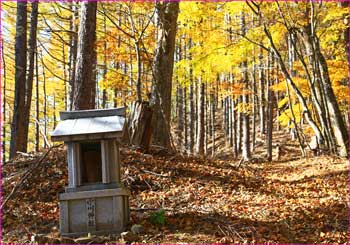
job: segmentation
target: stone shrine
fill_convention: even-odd
[[[115,109],[89,110],[60,112],[60,121],[51,136],[52,141],[63,141],[67,149],[68,173],[68,187],[66,187],[65,192],[59,195],[60,209],[60,231],[62,236],[81,236],[89,234],[103,234],[118,233],[124,231],[129,220],[129,190],[124,187],[121,183],[120,176],[120,162],[119,145],[118,141],[122,136],[123,129],[125,121],[125,108],[119,108]]]

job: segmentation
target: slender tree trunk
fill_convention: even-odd
[[[2,38],[1,49],[2,62],[3,76],[3,88],[2,93],[3,99],[2,124],[3,122],[2,129],[2,158],[3,156],[2,161],[3,164],[6,160],[6,136],[7,138],[6,131],[6,124],[7,120],[6,115],[7,111],[6,110],[6,105],[7,101],[6,99],[7,83],[6,64],[4,54],[4,42]]]
[[[271,45],[271,47],[274,53],[275,53],[276,59],[280,66],[282,72],[286,80],[286,81],[291,87],[295,93],[301,106],[302,106],[303,114],[305,117],[308,123],[314,132],[317,138],[318,142],[322,144],[323,140],[323,137],[321,132],[318,126],[312,118],[305,99],[300,91],[292,79],[285,65],[281,55],[277,49],[272,38],[271,34],[267,28],[266,24],[264,22],[264,32],[266,35]]]
[[[107,69],[107,40],[105,40],[104,43],[104,65],[103,74],[103,78],[106,79]],[[103,88],[102,95],[102,108],[106,108],[107,102],[107,92],[106,88]],[[106,18],[106,16],[104,16],[104,32],[107,33]]]
[[[238,119],[238,114],[236,109],[233,108],[235,108],[237,104],[236,100],[235,98],[232,102],[232,116],[233,122],[232,126],[233,130],[233,148],[234,158],[237,159],[238,157],[238,124],[237,117]]]
[[[53,128],[56,128],[57,123],[56,114],[56,95],[54,95],[53,98]]]
[[[153,67],[154,76],[152,90],[152,96],[151,103],[154,108],[153,126],[154,124],[153,141],[154,143],[167,148],[171,148],[170,120],[171,118],[171,100],[172,80],[174,60],[175,41],[177,25],[177,19],[179,11],[179,2],[157,2],[156,7],[158,22],[158,37]]]
[[[177,139],[178,147],[182,152],[183,140],[184,121],[184,117],[183,104],[184,104],[183,99],[183,89],[180,87],[178,87],[177,90]]]
[[[273,83],[274,78],[273,74],[274,60],[272,54],[271,57],[271,69],[268,69],[269,75],[269,79],[267,80],[268,84],[268,95],[267,102],[268,100],[267,119],[267,141],[266,139],[267,147],[267,159],[268,161],[272,161],[272,151],[273,131],[273,118],[274,112],[273,114],[274,98],[273,92],[270,88],[270,87]]]
[[[190,153],[194,153],[194,145],[195,127],[195,113],[194,104],[193,79],[192,80],[190,76],[189,98],[190,105],[189,110],[190,108],[190,117],[189,126],[190,126],[189,130],[190,134],[190,138],[189,147]],[[191,77],[191,72],[190,75]]]
[[[259,49],[259,92],[260,102],[259,106],[260,124],[260,133],[262,136],[265,132],[265,83],[263,59],[263,51],[261,47]]]
[[[237,126],[236,130],[237,134],[236,139],[237,151],[237,155],[242,152],[242,123],[242,113],[241,113],[237,111]],[[242,102],[242,96],[239,96],[238,101],[237,99],[237,104],[243,103]]]
[[[325,58],[321,51],[319,40],[315,31],[312,26],[315,24],[311,23],[303,29],[304,33],[307,37],[305,42],[311,42],[312,49],[314,53],[313,55],[317,60],[318,64],[318,68],[320,72],[322,87],[324,89],[324,93],[328,111],[329,115],[330,123],[333,127],[333,130],[337,144],[338,148],[338,152],[340,156],[348,156],[348,138],[347,129],[344,123],[337,101],[333,90],[328,71],[328,66]],[[311,6],[313,9],[313,2]]]
[[[71,33],[70,38],[69,59],[69,77],[70,91],[69,95],[70,105],[69,107],[71,111],[73,108],[73,102],[75,91],[75,74],[77,58],[78,34],[78,27],[77,23],[76,23],[79,17],[78,14],[78,8],[77,4],[73,2],[72,4],[71,2],[71,9],[73,13],[70,19],[70,29]]]
[[[44,101],[44,135],[47,136],[47,125],[48,121],[47,114],[47,98],[46,81],[45,68],[43,58],[43,56],[41,52],[41,62],[43,65],[42,71],[43,75],[43,83]],[[44,147],[47,148],[48,146],[45,140]]]
[[[38,12],[38,1],[34,1],[32,4],[30,28],[29,44],[28,55],[29,65],[28,69],[28,73],[26,81],[25,96],[25,107],[23,112],[22,112],[24,123],[23,121],[24,129],[24,141],[28,143],[28,133],[30,120],[30,116],[32,97],[32,93],[34,73],[34,57],[36,49],[37,35]],[[24,152],[28,151],[27,150],[27,144],[26,144]]]
[[[39,75],[38,56],[38,48],[36,47],[35,57],[35,61],[36,79],[36,135],[36,148],[35,146],[36,151],[39,151],[40,145],[40,124],[39,126],[40,120],[40,105],[39,82]]]
[[[10,154],[10,158],[14,157],[17,151],[25,152],[26,150],[27,143],[25,140],[25,121],[20,119],[25,108],[25,96],[26,78],[27,56],[27,2],[17,2],[17,14],[16,27],[15,50],[15,85],[14,106],[13,117],[11,131]]]
[[[212,140],[211,138],[212,144],[212,157],[214,157],[215,153],[215,126],[216,116],[215,118],[216,102],[215,93],[211,93],[210,95],[211,99],[211,134]]]
[[[197,125],[198,130],[196,146],[196,153],[199,155],[204,155],[204,143],[205,129],[204,114],[204,110],[205,110],[204,106],[205,100],[204,102],[205,90],[205,86],[203,81],[202,83],[202,78],[200,78],[199,85],[200,83],[200,88],[198,91],[198,99],[199,97],[198,106],[198,111],[197,115],[198,115]]]
[[[62,48],[62,53],[63,67],[63,71],[64,87],[64,106],[65,110],[68,110],[68,99],[67,82],[66,65],[65,50],[65,46],[63,43]]]
[[[77,62],[75,74],[75,90],[73,102],[74,110],[95,109],[96,82],[96,76],[95,78],[94,73],[96,62],[95,42],[96,38],[96,18],[97,2],[82,2],[80,21],[80,25],[78,39],[77,58]]]
[[[243,100],[243,104],[245,108],[242,114],[243,122],[243,139],[242,158],[246,161],[247,161],[251,158],[250,139],[250,120],[249,111],[247,107],[249,106],[249,94],[245,92],[242,96]],[[247,90],[249,81],[248,78],[248,69],[247,60],[244,60],[242,64],[244,81],[244,90]],[[241,13],[241,22],[242,32],[244,36],[246,33],[246,28],[245,17],[244,13]]]
[[[187,108],[187,91],[186,87],[183,87],[183,105],[184,121],[184,142],[185,150],[188,149],[188,124],[187,119],[188,121]]]
[[[135,45],[136,56],[138,72],[137,71],[136,89],[137,100],[141,102],[142,102],[142,93],[141,89],[142,69],[140,45],[139,41],[135,41],[134,45]]]
[[[256,74],[256,70],[255,57],[254,59],[253,57],[252,74],[252,90],[253,88],[252,95],[252,135],[252,151],[254,152],[255,145],[256,139],[256,121],[257,97]],[[254,57],[254,53],[253,56]]]

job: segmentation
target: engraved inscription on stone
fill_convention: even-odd
[[[86,203],[87,217],[87,226],[89,231],[94,230],[95,230],[96,225],[95,212],[95,199],[91,198],[90,199],[86,199]]]

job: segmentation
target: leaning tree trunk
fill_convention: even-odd
[[[270,32],[268,28],[267,27],[266,23],[264,23],[264,32],[266,35],[268,39],[276,58],[276,60],[279,64],[282,72],[286,80],[286,81],[291,87],[295,93],[296,96],[301,106],[303,111],[302,112],[306,119],[306,120],[314,132],[317,138],[318,143],[322,144],[324,139],[322,134],[318,126],[315,122],[311,116],[311,114],[306,102],[306,101],[301,92],[294,82],[291,76],[286,67],[283,59],[280,53],[277,49],[274,42]]]
[[[73,109],[75,110],[94,109],[95,107],[96,81],[95,72],[96,57],[95,52],[96,30],[96,18],[97,2],[82,2],[80,21],[80,25],[78,37],[77,57],[77,61],[75,75],[75,89],[73,101]]]
[[[156,6],[158,26],[158,38],[156,47],[156,51],[154,59],[153,70],[154,76],[152,90],[152,98],[151,103],[154,108],[153,126],[154,124],[153,139],[154,143],[167,148],[171,148],[170,120],[171,112],[171,102],[172,80],[174,60],[175,41],[177,25],[177,19],[179,11],[179,2],[156,2]]]
[[[17,2],[17,14],[16,27],[15,50],[15,85],[14,106],[13,117],[11,129],[10,158],[14,157],[17,151],[26,151],[26,147],[27,143],[25,140],[25,130],[24,120],[20,119],[22,114],[25,109],[25,93],[26,77],[27,55],[27,2]]]
[[[321,52],[319,40],[317,36],[313,35],[313,43],[315,54],[319,63],[319,68],[321,76],[321,80],[324,91],[325,98],[330,119],[333,130],[337,144],[338,148],[338,154],[341,156],[348,156],[348,138],[347,129],[345,125],[333,90],[328,71],[328,67],[325,58]]]

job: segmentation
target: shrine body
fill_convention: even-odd
[[[62,236],[80,236],[89,234],[106,234],[119,233],[124,231],[129,220],[129,190],[124,187],[121,182],[120,164],[119,141],[122,136],[125,120],[125,108],[119,108],[115,109],[89,110],[60,112],[60,121],[51,136],[52,141],[64,141],[67,151],[68,175],[68,185],[65,189],[65,193],[59,194],[60,210],[60,231]]]

